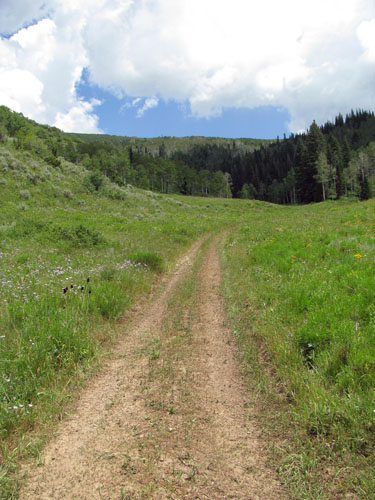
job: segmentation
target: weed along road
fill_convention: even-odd
[[[254,409],[246,407],[247,395],[238,365],[231,331],[227,327],[220,289],[221,276],[217,249],[220,238],[202,238],[192,246],[147,300],[122,319],[123,338],[98,374],[90,381],[82,392],[75,411],[64,419],[41,455],[39,463],[24,466],[20,500],[59,500],[214,499],[263,500],[288,498],[273,473],[268,467],[261,427],[254,418]]]

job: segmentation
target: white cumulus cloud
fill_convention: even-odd
[[[306,128],[314,118],[319,123],[356,108],[374,109],[375,22],[373,0],[316,0],[308,2],[297,0],[251,2],[245,0],[91,0],[0,0],[0,33],[12,33],[25,26],[12,37],[0,39],[0,71],[7,75],[4,81],[0,76],[0,101],[24,112],[36,119],[75,128],[87,120],[87,127],[98,127],[92,102],[85,102],[76,95],[75,86],[80,80],[83,68],[87,68],[91,82],[120,97],[136,100],[137,113],[140,117],[149,109],[158,105],[160,99],[189,102],[192,114],[199,117],[218,116],[224,107],[253,107],[271,105],[288,109],[291,118],[290,129],[294,131]],[[20,71],[30,80],[29,92],[23,92],[15,80]],[[28,26],[34,19],[36,24]]]
[[[98,132],[98,116],[92,113],[94,107],[100,104],[99,100],[94,99],[90,102],[78,101],[75,105],[70,108],[68,112],[64,114],[60,112],[57,113],[55,121],[55,126],[67,132],[94,133]]]
[[[67,10],[68,1],[61,5],[56,0],[48,18],[40,19],[30,26],[22,27],[25,23],[25,15],[19,17],[19,31],[13,19],[13,26],[16,31],[12,36],[0,38],[0,104],[4,104],[40,122],[58,126],[70,131],[78,131],[79,127],[90,132],[99,132],[97,115],[93,114],[93,109],[97,102],[84,102],[76,94],[75,86],[80,79],[83,69],[88,63],[85,49],[82,42],[82,31],[87,15],[82,11]],[[23,4],[27,13],[27,2],[15,0],[16,13],[19,5]],[[0,14],[4,12],[4,5],[0,3]],[[74,118],[78,123],[73,124]]]
[[[153,108],[157,106],[159,102],[157,98],[153,97],[146,99],[142,107],[138,109],[137,113],[137,117],[142,117],[145,112],[149,109]]]
[[[4,35],[10,35],[24,26],[36,21],[43,19],[53,7],[53,2],[47,2],[43,0],[1,0],[0,5],[0,33]]]

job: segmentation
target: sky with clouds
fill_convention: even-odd
[[[212,135],[270,137],[306,129],[313,120],[322,123],[352,109],[375,110],[375,0],[261,0],[79,0],[0,0],[0,103],[39,122],[54,125],[66,131],[102,132],[124,135],[154,136],[163,135]]]

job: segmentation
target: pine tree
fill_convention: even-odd
[[[347,139],[345,138],[343,142],[342,149],[342,154],[343,168],[347,168],[349,165],[349,164],[351,157],[351,153],[350,146]]]
[[[305,198],[303,201],[307,202],[320,201],[322,197],[315,177],[317,173],[316,166],[320,153],[324,150],[324,137],[320,129],[314,121],[310,127],[306,142],[307,144],[307,154],[304,179],[305,185],[304,187],[305,191]]]
[[[327,157],[324,152],[321,152],[316,163],[317,174],[315,175],[315,179],[321,184],[322,188],[323,199],[325,202],[328,189],[329,183],[331,175],[331,167],[327,161]]]
[[[371,195],[369,181],[367,177],[365,177],[361,182],[360,200],[363,201],[370,199]]]
[[[307,150],[305,145],[301,138],[298,138],[297,143],[295,158],[295,166],[296,186],[296,190],[297,198],[298,202],[305,202],[305,169],[307,158]]]
[[[341,148],[339,143],[335,136],[331,134],[329,137],[327,145],[327,158],[328,162],[331,166],[335,174],[335,184],[336,196],[338,200],[344,193],[343,170],[343,165]]]

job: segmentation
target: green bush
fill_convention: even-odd
[[[103,174],[97,171],[96,172],[92,172],[87,175],[83,180],[83,184],[86,189],[87,189],[91,192],[95,191],[99,191],[105,180],[105,178]]]
[[[56,225],[51,228],[50,233],[54,240],[61,241],[69,242],[74,245],[81,247],[88,247],[95,246],[100,244],[105,243],[105,239],[101,235],[99,232],[95,231],[89,229],[83,225],[80,225],[74,228],[66,227]]]
[[[58,243],[67,243],[72,246],[81,247],[91,247],[106,243],[105,238],[97,231],[92,230],[81,224],[76,227],[66,227],[56,224],[52,224],[48,222],[44,222],[34,219],[25,218],[10,228],[9,232],[9,236],[15,238],[34,237],[37,241],[42,241],[46,239]]]

